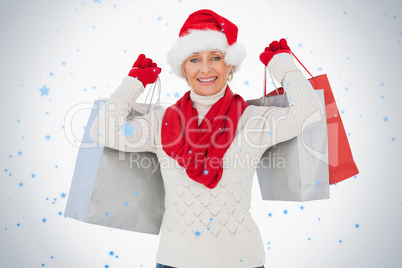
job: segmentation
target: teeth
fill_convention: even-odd
[[[199,78],[198,80],[201,82],[208,82],[213,81],[217,79],[217,77],[212,77],[214,78],[203,79]]]

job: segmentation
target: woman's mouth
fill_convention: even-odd
[[[216,81],[218,77],[217,76],[214,76],[210,77],[204,77],[196,79],[201,83],[204,84],[212,84]]]

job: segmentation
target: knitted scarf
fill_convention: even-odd
[[[180,166],[184,167],[188,176],[195,181],[203,184],[209,189],[215,188],[222,176],[223,169],[222,160],[225,153],[233,141],[239,119],[246,108],[247,104],[240,95],[234,94],[227,85],[225,95],[216,102],[209,110],[198,126],[198,112],[192,105],[189,91],[173,105],[166,109],[162,122],[162,146],[167,155],[176,160]]]

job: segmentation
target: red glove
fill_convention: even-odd
[[[143,54],[140,54],[134,64],[128,75],[129,76],[136,78],[142,82],[144,87],[148,84],[156,83],[155,82],[159,74],[161,73],[161,68],[157,67],[157,64],[153,62]]]
[[[281,38],[279,42],[278,41],[274,41],[269,45],[270,46],[265,48],[264,52],[260,55],[260,59],[262,63],[266,66],[267,66],[269,62],[276,54],[283,53],[291,53],[288,45],[286,39]]]

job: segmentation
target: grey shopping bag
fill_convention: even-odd
[[[66,216],[85,222],[104,226],[151,234],[159,234],[163,216],[165,209],[164,204],[165,192],[159,163],[155,154],[150,152],[132,153],[127,153],[104,147],[94,146],[90,148],[80,148],[76,163],[70,191],[65,211]],[[82,144],[93,142],[90,136],[90,131],[92,124],[105,101],[95,101],[84,135]],[[132,111],[130,118],[143,114],[148,105],[135,104],[136,110]],[[146,161],[146,165],[137,165]]]
[[[301,134],[290,140],[278,144],[267,149],[263,155],[257,168],[257,175],[263,200],[302,201],[307,201],[325,199],[329,199],[329,186],[327,128],[325,113],[321,117],[321,121],[303,130]],[[287,107],[289,106],[286,93],[285,95],[276,95],[247,101],[249,105]],[[322,104],[323,110],[325,112],[324,95],[323,90],[315,90]]]

